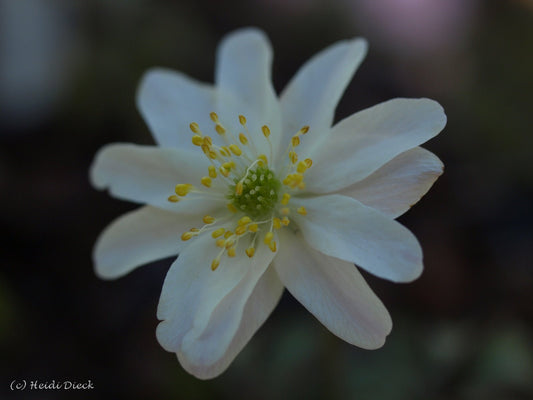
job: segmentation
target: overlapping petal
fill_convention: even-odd
[[[284,290],[284,286],[280,281],[274,268],[268,268],[260,278],[247,301],[242,313],[240,323],[233,336],[230,343],[223,352],[219,350],[216,357],[209,357],[212,359],[207,363],[200,361],[198,363],[198,357],[188,357],[183,353],[178,353],[178,357],[180,362],[186,370],[201,379],[209,379],[217,376],[225,370],[268,317],[277,304]],[[232,320],[240,313],[240,307],[237,309],[230,307],[233,303],[226,301],[228,307],[217,307],[218,314],[216,319],[212,317],[210,323],[213,333],[217,333],[218,329],[214,324],[219,318],[228,318]],[[212,337],[213,342],[209,345],[215,345],[216,337]]]
[[[267,246],[260,246],[252,259],[245,256],[232,258],[223,257],[217,270],[212,271],[209,266],[220,250],[209,235],[201,235],[193,240],[182,252],[170,269],[164,283],[158,309],[158,318],[162,320],[157,329],[158,340],[165,349],[177,353],[194,365],[214,365],[224,357],[239,327],[245,305],[254,288],[275,255]],[[239,242],[237,249],[237,254],[243,253],[247,243]]]
[[[280,231],[280,238],[284,245],[280,250],[274,264],[282,282],[293,296],[303,304],[313,315],[333,333],[347,342],[366,349],[374,349],[382,346],[392,327],[392,322],[386,308],[368,286],[355,266],[351,263],[327,256],[306,245],[304,241],[292,232]]]
[[[410,231],[394,220],[369,207],[351,198],[336,194],[290,200],[296,206],[305,206],[308,215],[304,216],[295,214],[293,218],[302,232],[304,239],[314,248],[322,253],[354,263],[375,275],[396,282],[407,282],[416,279],[422,271],[422,252],[418,241]]]
[[[115,220],[102,232],[94,248],[93,257],[95,269],[98,276],[105,279],[113,279],[123,276],[135,268],[149,262],[178,254],[185,244],[180,238],[181,233],[188,230],[198,222],[196,216],[180,216],[174,213],[149,206],[145,206],[123,215]]]
[[[306,139],[302,142],[301,150],[304,154],[312,143],[329,131],[333,121],[336,106],[353,75],[367,53],[367,42],[363,39],[354,39],[347,41],[342,41],[330,46],[317,54],[303,65],[281,94],[280,99],[283,118],[283,130],[285,137],[285,143],[302,127],[308,125],[310,129]]]
[[[250,131],[257,136],[256,142],[268,148],[267,144],[261,134],[261,127],[265,125],[269,126],[271,133],[270,140],[274,149],[278,147],[281,138],[280,107],[272,83],[271,76],[272,50],[268,39],[262,31],[252,28],[244,28],[230,34],[223,39],[218,49],[217,55],[216,84],[218,89],[228,93],[239,99],[237,107],[228,104],[224,99],[218,104],[223,113],[231,117],[228,123],[238,120],[238,115],[242,114],[247,118]],[[231,124],[231,128],[238,132],[239,127]]]
[[[428,99],[393,99],[357,113],[343,120],[333,127],[330,135],[325,135],[316,143],[309,155],[317,167],[310,169],[306,176],[307,187],[309,191],[317,193],[328,193],[344,188],[365,178],[398,155],[425,142],[439,133],[443,128],[446,122],[446,117],[441,106],[435,101]]]
[[[371,207],[392,218],[396,218],[404,213],[426,193],[443,171],[443,164],[434,154],[420,147],[416,147],[399,155],[366,178],[344,189],[338,193],[354,198],[364,204]]]
[[[178,183],[198,184],[202,176],[206,174],[208,163],[203,154],[175,148],[165,148],[127,144],[112,144],[106,146],[99,151],[91,168],[90,175],[93,186],[101,189],[108,188],[111,194],[115,197],[139,203],[147,204],[185,215],[201,214],[225,205],[223,195],[218,199],[214,197],[196,196],[193,192],[184,200],[177,203],[168,202],[168,196],[173,194],[174,188]]]

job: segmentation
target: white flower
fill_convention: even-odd
[[[137,100],[141,112],[160,147],[113,143],[99,151],[90,173],[95,187],[108,188],[113,196],[146,205],[117,219],[101,234],[94,251],[95,270],[101,278],[117,278],[150,261],[179,254],[166,276],[158,309],[157,339],[166,350],[176,353],[184,368],[199,378],[212,378],[223,372],[275,307],[284,287],[335,335],[361,348],[374,349],[382,346],[393,324],[386,309],[365,282],[354,263],[373,274],[399,283],[416,279],[422,271],[422,251],[416,238],[394,219],[419,200],[442,172],[442,163],[431,153],[418,146],[439,133],[447,121],[440,104],[428,99],[395,99],[349,116],[332,127],[335,106],[366,52],[367,44],[362,38],[340,42],[322,51],[305,64],[278,98],[272,87],[270,73],[272,54],[266,35],[255,29],[242,29],[225,37],[217,53],[216,86],[200,83],[180,73],[159,69],[148,71],[141,83]]]

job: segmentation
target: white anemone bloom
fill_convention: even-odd
[[[94,252],[95,272],[105,280],[120,277],[145,263],[178,254],[165,279],[158,308],[157,339],[166,350],[174,352],[185,369],[199,378],[213,378],[224,371],[275,307],[285,288],[335,335],[356,346],[372,350],[382,346],[393,324],[387,311],[353,264],[375,275],[398,283],[416,279],[422,271],[422,251],[415,236],[395,220],[422,197],[442,172],[443,165],[436,156],[418,146],[439,133],[447,121],[441,105],[429,99],[394,99],[354,114],[332,126],[335,107],[367,50],[366,41],[359,39],[343,41],[330,46],[307,62],[278,97],[273,89],[270,75],[272,52],[267,37],[257,29],[242,29],[225,37],[218,49],[215,86],[198,82],[178,72],[161,69],[149,70],[141,81],[137,99],[138,107],[159,146],[112,144],[100,150],[91,169],[91,180],[96,188],[108,188],[113,196],[145,205],[113,221],[98,239]]]

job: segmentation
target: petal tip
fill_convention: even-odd
[[[444,109],[440,103],[435,100],[427,98],[420,98],[419,101],[424,103],[428,108],[428,112],[432,112],[434,114],[434,118],[435,130],[437,130],[437,133],[441,131],[446,125],[447,121],[447,117]]]
[[[270,41],[264,31],[254,27],[244,27],[228,33],[221,40],[217,50],[217,58],[220,59],[225,51],[243,51],[249,46],[255,46],[264,47],[267,53],[272,54]]]
[[[180,75],[180,73],[167,68],[161,67],[153,67],[146,70],[141,77],[138,84],[135,95],[135,102],[138,109],[143,116],[143,109],[146,102],[151,100],[149,99],[151,90],[154,86],[160,85],[162,80],[166,79],[174,75]]]
[[[357,346],[362,348],[366,350],[376,350],[384,346],[386,342],[387,336],[391,333],[393,325],[392,320],[389,313],[384,308],[385,312],[383,315],[382,324],[379,334],[377,333],[370,337],[368,341],[361,343],[356,344]]]
[[[116,274],[108,272],[112,270],[113,269],[99,264],[95,263],[93,269],[95,274],[99,279],[106,280],[114,280],[119,278],[125,274]]]
[[[111,264],[107,264],[102,261],[102,255],[101,255],[103,251],[102,246],[102,234],[98,239],[93,250],[93,256],[92,254],[93,264],[93,270],[95,274],[99,279],[106,280],[114,280],[126,275],[129,271],[123,271],[119,268],[117,268]]]
[[[97,152],[89,169],[89,181],[93,187],[99,190],[103,190],[107,185],[101,170],[101,166],[108,154],[112,145],[108,144],[100,148]]]
[[[222,40],[221,45],[228,41],[245,39],[250,40],[255,40],[268,41],[267,36],[264,31],[256,27],[250,26],[242,27],[227,34],[225,36]]]
[[[112,143],[102,146],[97,152],[89,169],[89,180],[92,186],[99,190],[106,189],[109,185],[109,178],[106,173],[107,169],[106,165],[114,159],[116,149],[134,147],[134,145],[127,143]]]
[[[365,350],[375,350],[379,349],[384,346],[388,333],[387,335],[376,337],[375,340],[364,345],[359,345],[357,346]]]
[[[331,50],[332,51],[338,51],[338,56],[346,58],[352,66],[353,71],[351,75],[353,75],[366,56],[368,51],[368,44],[367,40],[361,37],[357,37],[355,38],[346,40],[342,40],[325,49],[325,51]]]
[[[410,283],[418,279],[421,275],[423,271],[423,265],[421,264],[408,273],[404,274],[406,275],[399,276],[395,279],[392,279],[393,282],[398,283]]]
[[[176,354],[179,362],[186,371],[195,377],[202,380],[206,380],[213,379],[221,375],[227,369],[227,365],[225,368],[218,368],[214,365],[198,365],[191,363],[185,355],[181,352],[177,352]]]
[[[351,46],[363,57],[367,54],[369,46],[368,42],[365,38],[361,37],[357,37],[350,40],[350,42]]]
[[[172,338],[167,327],[168,322],[165,320],[161,320],[157,326],[155,334],[156,334],[156,338],[159,343],[164,350],[170,352],[178,354],[177,353],[181,344],[182,343],[176,343]],[[159,307],[158,307],[157,319],[162,319],[159,312]]]

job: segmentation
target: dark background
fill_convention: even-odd
[[[26,399],[92,398],[259,399],[533,399],[533,248],[532,213],[533,171],[531,157],[533,146],[533,5],[531,1],[419,0],[321,0],[185,1],[99,0],[79,1],[0,0],[0,221],[2,234],[0,260],[0,397]],[[307,58],[337,40],[362,35],[370,41],[370,52],[338,107],[338,118],[393,97],[430,97],[443,104],[449,119],[444,132],[424,146],[442,158],[446,171],[427,196],[399,220],[417,235],[425,252],[425,273],[412,285],[395,284],[364,275],[393,315],[394,328],[382,350],[366,351],[350,346],[328,332],[287,292],[275,312],[226,372],[217,379],[202,382],[184,372],[173,354],[165,352],[155,339],[156,309],[161,286],[171,259],[152,264],[116,281],[100,281],[92,271],[91,250],[98,233],[114,218],[135,206],[91,189],[87,172],[95,152],[106,143],[122,141],[149,144],[154,143],[134,104],[136,86],[145,69],[158,65],[180,70],[197,79],[212,82],[216,44],[226,32],[248,24],[265,29],[274,47],[273,80],[278,93]],[[94,382],[94,391],[9,391],[9,383],[13,380]]]

